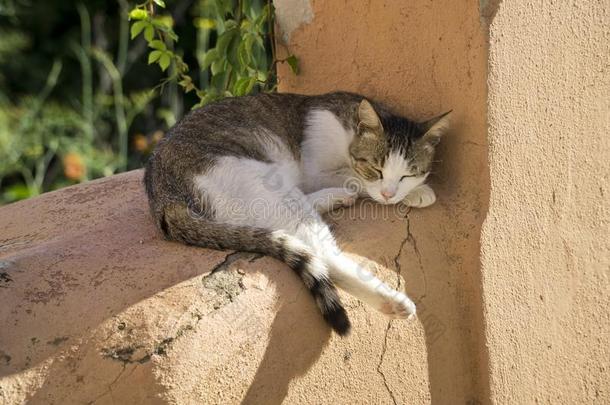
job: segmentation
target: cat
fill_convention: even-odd
[[[359,196],[367,196],[382,204],[402,203],[412,207],[425,207],[436,202],[435,192],[424,182],[430,173],[435,147],[448,127],[448,112],[421,124],[394,114],[384,105],[354,93],[336,92],[314,96],[276,93],[227,98],[191,112],[172,128],[156,147],[146,165],[144,181],[154,222],[167,239],[209,248],[263,253],[285,262],[298,275],[309,290],[327,323],[342,337],[350,332],[350,321],[337,293],[337,286],[385,314],[397,318],[409,318],[416,314],[415,304],[403,292],[395,291],[341,251],[321,215],[338,207],[352,205]],[[357,183],[360,189],[350,186]]]

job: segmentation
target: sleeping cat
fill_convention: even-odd
[[[402,203],[414,207],[425,207],[435,202],[435,193],[425,182],[429,173],[435,148],[448,124],[447,113],[423,123],[418,123],[391,113],[386,107],[356,94],[340,92],[314,96],[290,94],[267,94],[225,99],[193,111],[172,128],[156,148],[147,165],[144,179],[152,214],[157,225],[166,238],[197,246],[263,253],[285,262],[302,280],[313,296],[324,318],[339,335],[347,335],[351,323],[336,291],[337,286],[385,314],[396,318],[409,318],[417,312],[414,303],[403,293],[393,289],[341,252],[321,214],[340,206],[349,206],[360,196],[368,196],[382,204]],[[360,190],[347,186],[355,182],[361,185]]]

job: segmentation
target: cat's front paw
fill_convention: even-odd
[[[358,197],[358,193],[350,192],[348,195],[344,196],[342,202],[341,201],[342,206],[347,207],[349,207],[355,204]]]
[[[332,209],[337,209],[343,207],[349,207],[355,204],[358,197],[358,193],[355,193],[349,190],[345,190],[341,193],[337,193],[332,196]]]
[[[386,301],[382,304],[379,310],[390,317],[395,318],[406,319],[410,319],[415,316],[416,312],[416,307],[412,300],[408,298],[405,294],[397,291],[395,291],[392,295],[388,297]]]
[[[436,197],[435,193],[430,186],[424,184],[412,190],[405,198],[402,203],[409,207],[422,208],[427,207],[431,205],[436,201]]]

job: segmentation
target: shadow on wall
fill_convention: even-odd
[[[0,346],[3,356],[0,366],[0,398],[14,394],[14,390],[25,390],[28,403],[109,403],[119,400],[125,403],[165,403],[168,388],[174,383],[159,379],[159,363],[180,339],[202,326],[204,336],[215,331],[205,330],[205,321],[234,299],[224,284],[220,292],[205,289],[206,273],[220,264],[224,265],[228,253],[190,247],[163,241],[154,229],[140,184],[142,172],[134,172],[44,195],[39,198],[2,208],[11,211],[11,217],[3,216],[0,225],[7,229],[8,239],[3,240],[0,257],[8,282],[0,291],[2,325],[12,325],[0,331]],[[269,309],[276,314],[269,328],[259,325],[258,330],[270,330],[269,342],[260,350],[262,362],[257,354],[252,357],[245,372],[254,377],[244,397],[244,403],[280,403],[287,394],[290,381],[308,370],[318,359],[331,334],[301,282],[283,264],[266,258],[263,270],[246,265],[247,272],[263,272],[275,284],[265,292],[272,308],[274,299],[269,292],[275,290],[280,300],[279,307]],[[220,315],[226,335],[241,329],[243,317],[255,319],[262,308],[248,308],[246,314]],[[206,342],[201,349],[212,353],[231,343],[218,340],[213,343]],[[242,276],[236,269],[225,266],[221,272],[233,275],[238,294]],[[43,221],[31,221],[31,213],[37,211],[46,206],[50,214]],[[233,388],[235,397],[243,398],[243,380]],[[217,295],[229,294],[227,300],[218,302]],[[122,198],[116,199],[116,189],[121,189]],[[268,340],[260,337],[259,342],[264,345]],[[96,207],[104,207],[100,214]]]
[[[280,404],[287,395],[290,382],[296,377],[304,374],[316,362],[330,338],[332,332],[328,326],[314,327],[319,321],[311,320],[309,314],[317,314],[318,308],[311,304],[311,308],[295,307],[284,302],[280,306],[271,328],[270,336],[264,356],[257,370],[253,381],[247,391],[242,403],[247,405],[264,404]],[[291,337],[289,345],[286,340],[287,335]],[[295,312],[298,314],[295,320]]]
[[[479,15],[476,2],[445,0],[434,2],[382,3],[388,7],[348,8],[347,4],[313,1],[315,20],[293,34],[292,51],[301,58],[303,74],[297,77],[283,73],[282,90],[311,93],[343,89],[361,92],[384,101],[418,118],[454,108],[455,126],[440,148],[440,171],[432,180],[440,198],[435,207],[409,213],[408,223],[343,222],[337,232],[365,236],[376,226],[375,235],[400,232],[404,242],[395,260],[407,282],[407,291],[419,304],[419,316],[425,330],[431,401],[435,403],[484,403],[488,387],[481,304],[478,240],[488,201],[488,182],[486,124],[486,43],[478,18],[491,19],[496,1],[481,2],[485,12]],[[0,215],[0,229],[4,229],[0,250],[3,277],[0,299],[17,305],[0,305],[0,323],[11,326],[0,329],[0,377],[32,381],[32,387],[14,389],[38,390],[31,403],[125,400],[156,402],[168,383],[155,375],[153,356],[163,356],[182,334],[195,329],[205,310],[213,311],[208,302],[180,301],[200,296],[201,275],[223,261],[225,253],[161,242],[151,223],[140,183],[142,173],[130,173],[53,194],[42,195],[37,201],[49,210],[44,219],[29,201],[9,206],[10,215]],[[291,380],[307,371],[318,359],[330,336],[329,328],[313,327],[322,321],[307,317],[296,323],[289,302],[282,303],[271,325],[269,344],[261,349],[264,353],[243,400],[248,403],[279,402],[286,397]],[[352,237],[352,252],[373,252],[370,259],[391,264],[395,257],[382,257],[387,241]],[[400,356],[403,350],[400,341],[388,340],[386,358]],[[300,282],[288,272],[293,287],[277,285],[279,296],[288,296]],[[42,382],[26,376],[47,366]],[[131,310],[133,325],[124,324],[118,315]],[[177,323],[163,323],[174,314],[188,314]],[[298,312],[318,316],[314,304]],[[156,307],[156,317],[147,318],[147,305]],[[295,344],[287,346],[281,337],[292,334]],[[173,301],[162,297],[170,292],[181,305],[171,306]],[[385,375],[400,381],[405,375]],[[316,27],[324,27],[323,36]]]
[[[489,199],[489,171],[487,163],[487,25],[493,18],[502,0],[453,0],[398,2],[384,1],[364,3],[356,7],[349,3],[312,0],[313,19],[291,32],[288,49],[300,59],[301,75],[294,77],[284,66],[280,66],[280,91],[314,94],[338,90],[355,91],[386,103],[410,117],[422,119],[452,108],[454,126],[440,144],[438,170],[430,181],[439,198],[436,205],[428,209],[413,211],[409,216],[410,237],[399,257],[408,293],[419,303],[420,317],[426,331],[430,392],[433,403],[475,403],[489,401],[488,364],[483,322],[479,238]],[[293,0],[275,0],[287,9]],[[371,251],[360,246],[355,252]],[[384,258],[371,257],[378,262]]]

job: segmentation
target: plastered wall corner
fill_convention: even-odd
[[[483,26],[489,26],[492,22],[503,0],[479,0],[479,7],[480,21]]]
[[[610,335],[610,284],[608,273],[610,264],[608,179],[610,175],[610,138],[610,102],[608,97],[610,54],[609,30],[610,10],[600,1],[551,2],[542,7],[530,0],[515,0],[502,3],[491,24],[489,35],[488,119],[489,164],[491,187],[489,211],[481,235],[481,258],[487,345],[489,349],[491,398],[496,403],[610,403],[610,386],[606,371],[610,368],[610,351],[605,343]]]
[[[274,0],[276,20],[277,25],[280,31],[280,39],[285,44],[289,44],[292,33],[302,25],[311,23],[314,18],[314,14],[310,0]]]

